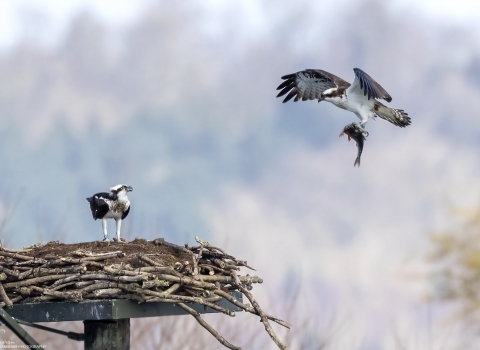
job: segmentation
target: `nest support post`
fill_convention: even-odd
[[[112,320],[90,320],[84,321],[84,334],[85,338],[84,342],[85,346],[85,350],[108,350],[112,349],[121,350],[130,350],[130,321],[129,317],[124,319]]]

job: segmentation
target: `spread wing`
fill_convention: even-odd
[[[383,99],[388,102],[392,102],[392,98],[385,90],[385,89],[366,73],[361,70],[354,67],[355,79],[353,83],[347,91],[347,95],[350,94],[363,94],[363,96],[368,96],[367,99],[370,100],[371,98],[378,99]]]
[[[351,85],[342,79],[330,73],[320,70],[308,69],[295,73],[283,76],[280,78],[286,80],[278,86],[277,90],[281,90],[276,97],[280,97],[288,93],[283,102],[284,103],[295,97],[294,102],[296,102],[301,99],[302,101],[320,99],[323,92],[328,89],[333,88],[347,88]]]

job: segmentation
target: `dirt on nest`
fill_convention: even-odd
[[[187,261],[192,264],[192,254],[187,251],[184,247],[174,245],[163,241],[163,239],[157,239],[153,241],[148,241],[144,239],[136,239],[127,243],[95,241],[71,244],[66,244],[54,242],[50,242],[44,245],[20,253],[40,259],[44,259],[48,260],[68,257],[75,258],[81,258],[102,253],[115,252],[122,252],[123,254],[101,261],[107,265],[125,263],[123,264],[130,264],[133,268],[145,265],[139,261],[138,257],[139,253],[145,255],[164,266],[170,266],[175,267],[175,262],[183,263]]]

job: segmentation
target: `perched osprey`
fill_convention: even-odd
[[[361,132],[367,134],[364,128],[369,119],[373,119],[377,116],[386,120],[399,127],[405,127],[411,124],[411,119],[403,110],[388,108],[376,99],[383,99],[389,102],[393,101],[391,97],[373,78],[358,68],[354,68],[355,77],[353,85],[332,74],[322,70],[309,69],[280,77],[286,81],[278,86],[277,90],[281,90],[277,97],[283,96],[288,93],[283,102],[284,103],[295,97],[293,102],[318,99],[318,103],[324,100],[332,103],[338,107],[355,113],[361,122],[356,125]]]
[[[107,235],[107,219],[111,218],[116,221],[116,229],[117,241],[120,242],[120,232],[122,220],[126,218],[130,210],[130,202],[126,194],[134,189],[126,185],[120,184],[110,188],[110,193],[104,192],[95,194],[91,197],[88,197],[87,200],[90,204],[90,208],[92,212],[92,215],[95,220],[102,219],[102,225],[104,236],[104,241],[109,242]]]

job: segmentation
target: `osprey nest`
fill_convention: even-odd
[[[286,348],[277,337],[269,324],[270,320],[290,329],[291,325],[264,312],[251,294],[253,284],[264,282],[258,276],[242,275],[238,272],[242,266],[251,269],[245,261],[239,260],[220,249],[196,237],[199,246],[180,246],[166,242],[161,238],[151,241],[136,239],[128,243],[89,242],[74,244],[60,244],[57,240],[44,245],[40,243],[18,250],[11,250],[0,247],[0,296],[3,300],[1,307],[11,307],[16,303],[35,303],[61,301],[81,302],[86,299],[97,299],[108,298],[133,300],[139,302],[163,302],[174,303],[189,313],[222,344],[231,349],[240,349],[227,341],[202,319],[196,311],[186,304],[197,303],[233,317],[235,313],[215,304],[223,298],[240,308],[259,317],[269,335],[281,349]],[[250,301],[251,305],[242,303],[230,295],[231,291],[239,291]]]

